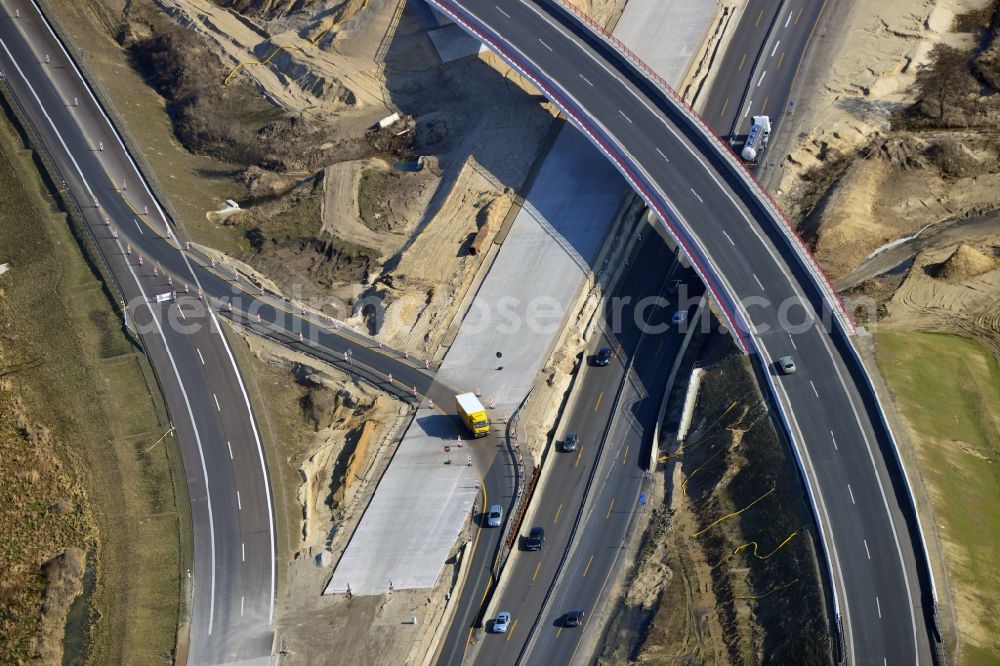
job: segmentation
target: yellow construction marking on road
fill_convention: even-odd
[[[506,640],[509,641],[512,634],[517,625],[517,620],[515,619],[508,630]]]
[[[475,552],[478,545],[479,538],[482,531],[481,529],[476,531],[476,534],[473,541],[473,545],[470,554],[470,561],[473,561]],[[484,509],[487,505],[487,496],[486,492],[485,481],[480,478],[480,485],[482,500]],[[465,654],[472,639],[473,629],[474,628],[470,627],[469,632],[463,654],[463,659]],[[485,599],[489,589],[490,584],[489,580],[485,586],[482,599],[480,603],[480,608]]]
[[[759,14],[755,23],[755,26],[759,25],[760,22],[763,15],[763,9],[761,9]]]
[[[595,412],[597,411],[600,405],[601,401],[603,397],[603,393],[602,391],[599,395],[597,400],[595,404],[594,411]]]
[[[800,8],[796,15],[794,22],[794,24],[797,24],[802,13],[803,9],[804,8]]]
[[[582,577],[586,577],[588,573],[594,558],[594,555],[591,555],[588,561],[584,571]]]
[[[724,116],[726,110],[728,106],[729,100],[727,97],[720,112],[720,117]]]
[[[609,508],[606,515],[606,520],[610,517],[610,513],[611,513],[615,502],[615,498],[612,498]]]
[[[582,444],[579,448],[574,467],[578,466],[581,459],[582,452],[583,448]]]
[[[623,457],[622,458],[622,463],[625,464],[627,460],[628,457],[629,445],[626,445]]]
[[[536,566],[536,568],[532,577],[532,582],[536,579],[538,574],[540,570],[541,562],[539,561]]]
[[[760,111],[761,115],[765,114],[767,105],[770,96],[766,96]]]
[[[745,63],[747,55],[748,54],[744,53],[741,59],[740,63],[738,67],[738,71],[741,71],[743,66]]]
[[[557,629],[556,638],[558,638],[561,634],[562,628],[561,626]]]
[[[782,65],[785,53],[783,52],[779,55],[779,60],[776,67],[778,69],[780,69]]]
[[[558,523],[558,521],[561,515],[561,513],[563,509],[563,504],[560,504],[557,510],[554,518],[553,523],[554,524]]]

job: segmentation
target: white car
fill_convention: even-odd
[[[493,631],[496,633],[507,633],[510,624],[511,614],[505,611],[499,613],[493,623]]]
[[[674,313],[672,320],[674,325],[679,325],[683,323],[687,320],[688,314],[687,310],[679,310]]]

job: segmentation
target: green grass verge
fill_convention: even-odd
[[[945,551],[945,562],[954,592],[960,646],[959,664],[1000,664],[1000,570],[995,566],[1000,546],[1000,372],[996,358],[977,342],[952,335],[916,332],[880,332],[877,338],[879,365],[891,389],[897,408],[911,430],[921,473],[930,490],[932,504]]]
[[[2,345],[4,362],[9,367],[24,359],[42,359],[39,363],[7,373],[11,394],[23,402],[34,419],[51,429],[53,456],[58,458],[81,496],[80,505],[96,529],[88,543],[72,543],[92,551],[96,582],[90,599],[91,619],[86,657],[90,663],[156,664],[172,662],[181,607],[181,576],[188,545],[180,539],[188,516],[176,507],[186,507],[183,476],[174,440],[170,437],[153,446],[166,429],[167,417],[147,385],[145,360],[135,352],[123,333],[115,312],[83,256],[64,216],[56,213],[32,160],[5,119],[0,118],[0,260],[11,263],[11,271],[0,277],[4,308]],[[64,545],[40,531],[35,548],[52,556]],[[20,471],[0,464],[0,474],[16,474]],[[7,529],[3,539],[13,538]]]

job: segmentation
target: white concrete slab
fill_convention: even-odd
[[[613,34],[623,42],[659,75],[675,88],[681,84],[704,37],[717,6],[716,0],[628,0]]]
[[[484,281],[438,374],[441,381],[462,391],[481,391],[484,403],[494,398],[493,420],[498,423],[522,401],[560,333],[567,312],[609,232],[627,185],[606,159],[577,131],[566,125],[545,158],[488,276]],[[354,595],[384,594],[391,580],[394,589],[433,587],[477,497],[475,468],[464,465],[466,450],[453,450],[451,465],[444,464],[443,446],[455,444],[456,426],[448,418],[423,409],[409,429],[331,579],[325,594],[344,593],[349,585]],[[616,33],[673,85],[679,84],[714,12],[714,0],[630,0]]]
[[[428,31],[428,36],[433,44],[442,62],[449,62],[477,54],[486,48],[479,41],[469,35],[454,23]]]

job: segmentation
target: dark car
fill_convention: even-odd
[[[539,526],[531,527],[528,537],[524,540],[524,547],[526,551],[540,551],[545,540],[545,536],[544,529]]]
[[[579,437],[577,433],[570,433],[565,436],[562,447],[564,452],[569,452],[576,451],[578,447],[579,443]]]
[[[581,610],[572,610],[565,616],[564,626],[569,627],[578,627],[583,625],[585,616],[585,611]]]
[[[611,349],[606,347],[598,350],[593,362],[595,366],[602,367],[608,366],[611,360],[613,353]]]

